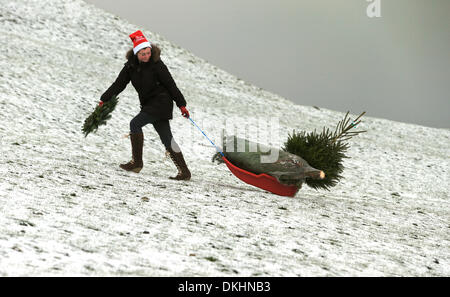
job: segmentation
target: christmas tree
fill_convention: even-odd
[[[355,120],[350,123],[349,112],[347,112],[343,120],[338,123],[334,132],[324,127],[321,133],[314,131],[309,133],[303,132],[296,133],[294,129],[292,136],[289,134],[288,139],[284,144],[283,150],[301,157],[309,163],[312,167],[321,169],[325,174],[325,179],[306,179],[306,184],[315,189],[324,189],[328,190],[336,185],[342,177],[342,173],[344,168],[343,163],[343,159],[349,157],[345,154],[349,146],[346,141],[355,136],[366,131],[349,131],[361,122],[360,118],[366,113],[364,112]]]

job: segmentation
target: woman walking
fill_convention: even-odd
[[[141,111],[130,121],[130,135],[132,151],[132,160],[125,164],[119,165],[122,169],[139,173],[143,166],[142,154],[144,138],[142,127],[150,123],[152,124],[159,136],[166,150],[166,155],[169,155],[178,170],[178,174],[170,179],[181,180],[190,180],[191,174],[187,166],[180,148],[172,136],[169,120],[172,119],[173,105],[174,100],[184,117],[189,118],[189,114],[184,97],[176,85],[167,67],[160,58],[161,51],[156,45],[152,45],[144,36],[140,30],[129,35],[133,43],[133,48],[128,51],[126,55],[127,61],[114,82],[103,94],[101,97],[100,105],[122,92],[130,81],[137,92],[139,96]]]

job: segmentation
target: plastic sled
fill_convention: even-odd
[[[276,178],[267,174],[255,174],[242,169],[232,164],[226,157],[222,156],[222,158],[231,172],[239,179],[246,183],[270,192],[277,195],[284,196],[294,197],[298,191],[300,187],[293,185],[284,185],[278,182]]]

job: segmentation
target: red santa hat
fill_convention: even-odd
[[[137,31],[129,35],[133,43],[133,50],[135,55],[136,55],[138,51],[144,48],[149,47],[151,48],[151,45],[149,41],[148,41],[140,30]]]

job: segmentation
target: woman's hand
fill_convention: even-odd
[[[105,103],[103,101],[99,101],[99,105],[97,106],[103,107],[101,106]]]
[[[180,114],[184,117],[189,118],[189,113],[185,106],[180,106],[182,107],[179,107],[182,113]]]

